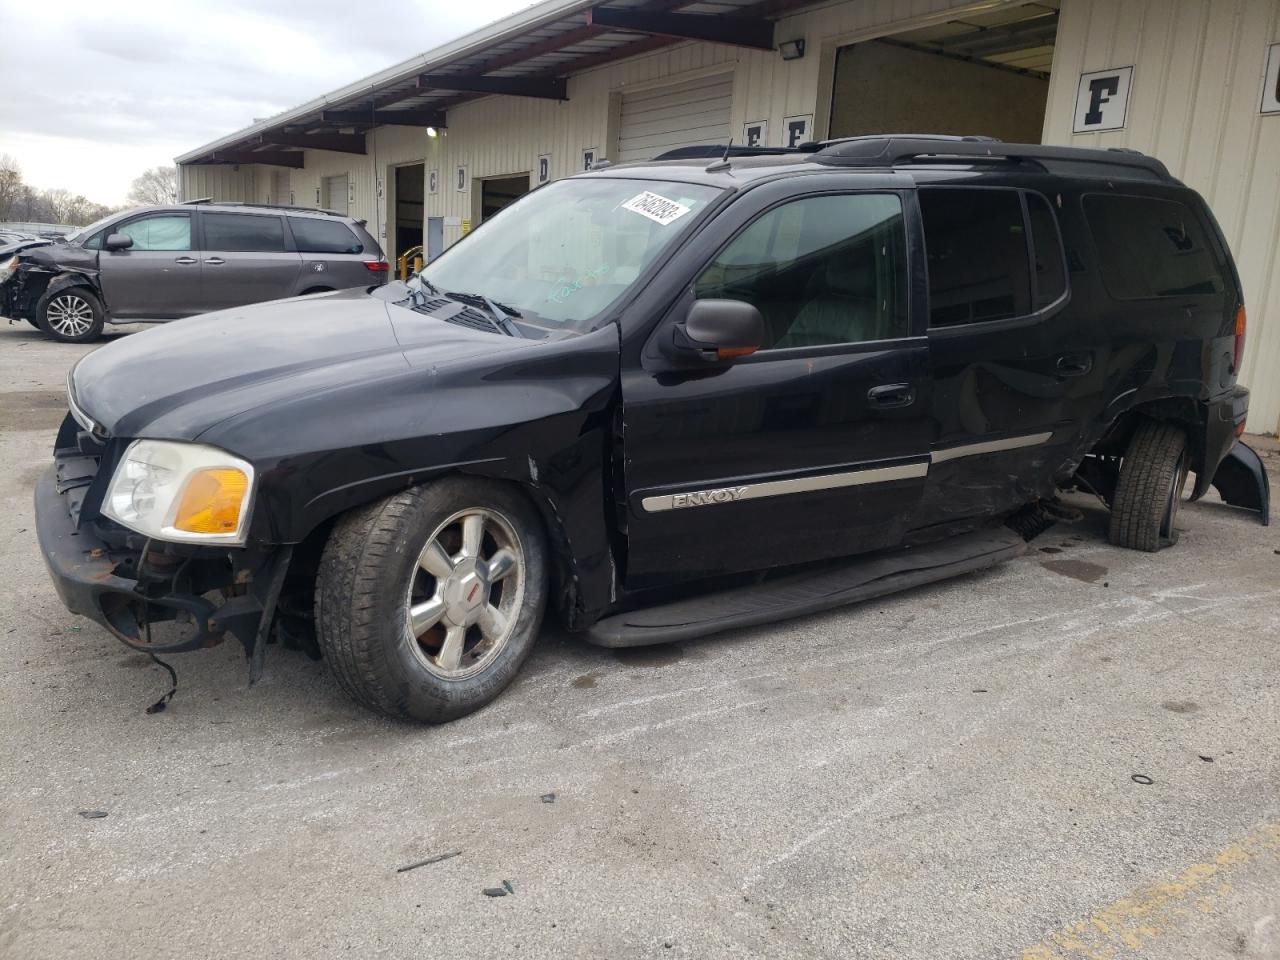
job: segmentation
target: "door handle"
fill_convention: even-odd
[[[217,257],[212,257],[204,260],[204,263],[210,265],[221,265],[226,262],[223,258]]]
[[[1056,369],[1060,376],[1081,376],[1091,372],[1093,361],[1092,355],[1088,353],[1069,353],[1058,357],[1056,363]]]
[[[187,256],[176,258],[175,263],[183,265],[190,265],[198,263],[196,259]]]
[[[915,399],[915,388],[910,384],[901,383],[877,386],[870,389],[867,395],[868,401],[875,406],[882,409],[887,408],[903,407],[911,405]]]

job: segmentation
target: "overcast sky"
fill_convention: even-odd
[[[0,152],[16,156],[26,181],[39,188],[64,187],[91,200],[112,205],[123,203],[132,179],[147,168],[169,163],[176,155],[434,47],[529,5],[529,0],[357,0],[311,0],[287,3],[278,0],[126,0],[122,2],[62,0],[0,0]]]

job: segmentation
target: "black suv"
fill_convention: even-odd
[[[221,312],[106,346],[75,367],[52,469],[35,491],[41,543],[63,602],[152,654],[207,646],[230,632],[243,643],[255,678],[268,639],[321,653],[352,697],[389,715],[444,721],[480,707],[508,685],[531,648],[548,602],[571,628],[609,647],[663,642],[806,612],[993,564],[1026,548],[1013,531],[1064,488],[1093,490],[1111,505],[1113,543],[1149,551],[1171,543],[1189,472],[1196,498],[1215,482],[1226,500],[1267,512],[1265,479],[1255,455],[1240,443],[1248,393],[1235,385],[1245,330],[1241,288],[1225,243],[1204,202],[1155,160],[1133,153],[1010,145],[979,139],[872,137],[809,145],[798,152],[693,156],[596,170],[539,188],[495,217],[407,283]]]

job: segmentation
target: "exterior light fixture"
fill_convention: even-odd
[[[433,126],[428,126],[426,130],[427,137],[434,138],[438,137],[438,133],[437,129]]]
[[[797,39],[779,42],[778,49],[784,61],[797,60],[803,58],[805,51],[805,41],[802,37]]]

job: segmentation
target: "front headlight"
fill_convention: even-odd
[[[254,477],[252,465],[220,449],[199,444],[139,439],[131,444],[115,471],[101,509],[106,516],[139,533],[160,540],[193,543],[241,545],[245,542]]]
[[[18,263],[18,256],[15,255],[5,260],[0,261],[0,286],[8,281],[16,270]]]

